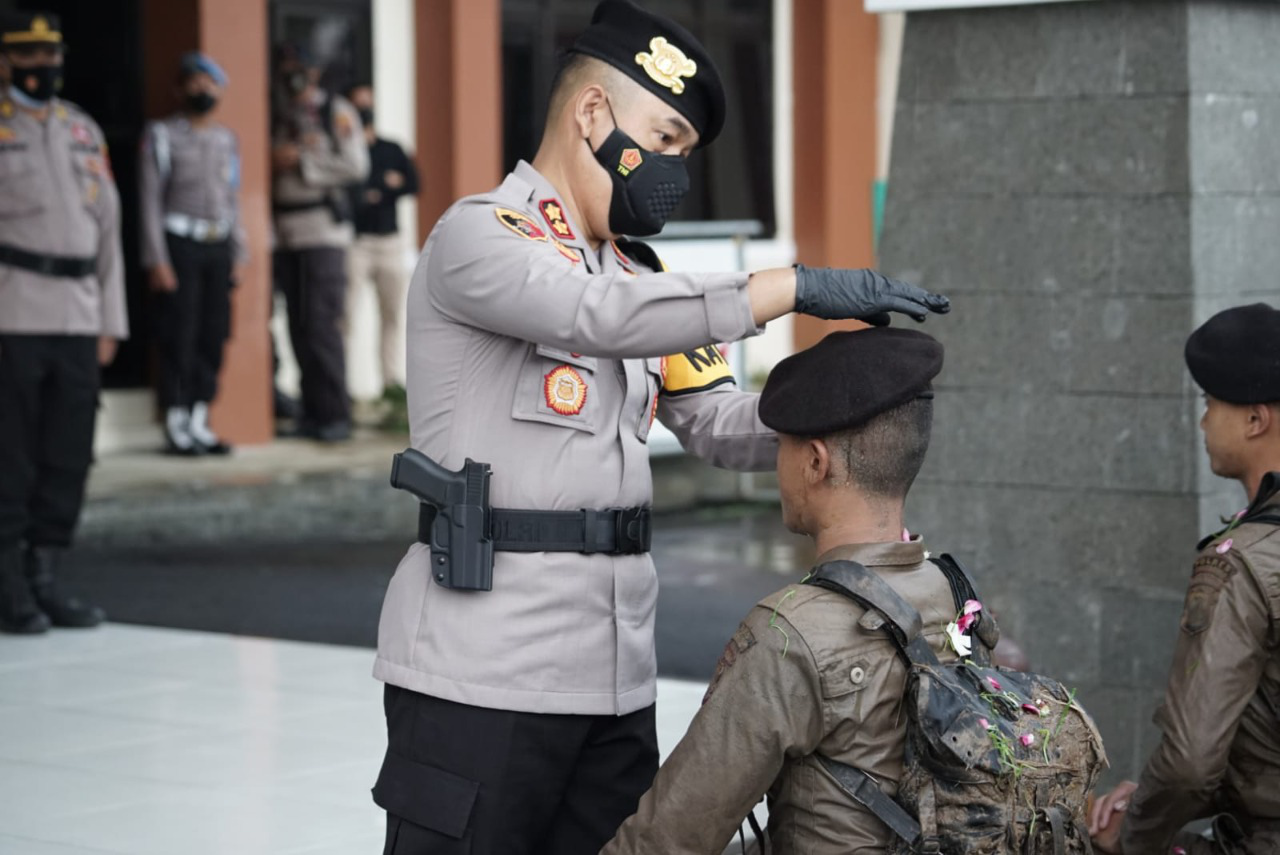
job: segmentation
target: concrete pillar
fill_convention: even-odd
[[[955,312],[926,327],[947,345],[947,365],[939,385],[934,448],[911,501],[910,518],[937,551],[952,551],[970,564],[1005,630],[1026,646],[1036,668],[1072,684],[1100,723],[1118,777],[1137,773],[1157,734],[1149,719],[1162,694],[1195,543],[1218,519],[1244,505],[1241,490],[1209,474],[1198,429],[1201,402],[1182,361],[1182,345],[1193,327],[1226,306],[1261,300],[1280,303],[1280,147],[1280,9],[1271,4],[1201,0],[1117,1],[910,14],[906,29],[882,256],[883,269],[953,297]]]
[[[502,180],[501,0],[419,0],[415,5],[418,85],[417,156],[422,188],[419,198],[419,237],[424,240],[442,213],[459,197],[492,189]]]
[[[167,115],[177,106],[174,85],[180,55],[195,48],[212,55],[225,69],[231,81],[216,117],[239,135],[241,155],[241,211],[247,236],[250,260],[248,271],[233,293],[232,334],[226,348],[218,398],[212,410],[212,424],[221,435],[234,444],[262,444],[272,439],[271,385],[272,363],[268,330],[271,291],[270,230],[268,18],[267,0],[145,0],[142,11],[144,48],[146,59],[146,109],[149,119]]]

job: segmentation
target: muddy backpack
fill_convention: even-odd
[[[854,561],[835,561],[817,567],[807,582],[847,596],[885,619],[883,627],[910,668],[904,697],[907,714],[905,772],[893,799],[865,772],[822,756],[817,758],[847,794],[878,816],[898,837],[893,853],[939,853],[946,855],[1062,855],[1093,852],[1085,826],[1085,802],[1106,762],[1101,739],[1090,717],[1058,680],[990,666],[990,650],[998,636],[993,621],[984,615],[974,629],[973,654],[965,660],[942,664],[925,639],[920,614],[878,575]],[[967,600],[977,599],[969,575],[949,555],[935,561],[949,581],[959,614]]]

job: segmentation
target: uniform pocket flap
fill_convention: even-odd
[[[549,359],[583,368],[590,371],[596,371],[598,360],[594,357],[590,357],[543,345],[537,345],[536,350],[539,355]]]
[[[420,826],[446,835],[455,839],[461,839],[467,830],[479,787],[478,783],[426,764],[416,762],[397,754],[387,752],[378,779],[372,791],[374,802],[389,813]]]

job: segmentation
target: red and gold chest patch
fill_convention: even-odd
[[[588,385],[580,374],[569,365],[561,365],[547,374],[544,380],[544,393],[547,406],[559,415],[572,416],[580,414],[586,402],[588,390]]]
[[[575,235],[564,214],[562,206],[556,198],[543,199],[539,204],[539,208],[553,235],[559,238],[569,240],[576,240]]]
[[[547,235],[534,222],[530,217],[519,212],[499,207],[494,209],[497,217],[501,223],[513,232],[527,239],[541,241],[547,241]]]
[[[619,173],[626,177],[643,163],[643,158],[638,148],[628,148],[623,151],[621,155],[618,167]]]
[[[85,145],[96,145],[94,137],[92,133],[87,126],[78,122],[72,124],[70,131],[72,137],[75,142]]]

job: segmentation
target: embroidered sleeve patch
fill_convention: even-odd
[[[1207,629],[1211,624],[1214,611],[1222,589],[1235,571],[1233,565],[1226,560],[1214,557],[1200,558],[1196,563],[1184,605],[1181,623],[1181,630],[1190,635],[1196,635]]]
[[[519,212],[497,206],[495,213],[499,221],[510,230],[516,234],[529,240],[546,241],[548,236],[534,222],[530,217]]]
[[[745,623],[740,625],[734,635],[726,645],[716,667],[714,674],[702,700],[703,705],[709,700],[723,677],[736,663],[739,657],[757,643],[750,628]]]
[[[663,386],[663,394],[674,396],[703,392],[723,384],[736,382],[725,356],[716,345],[707,346],[665,358],[666,369]]]

